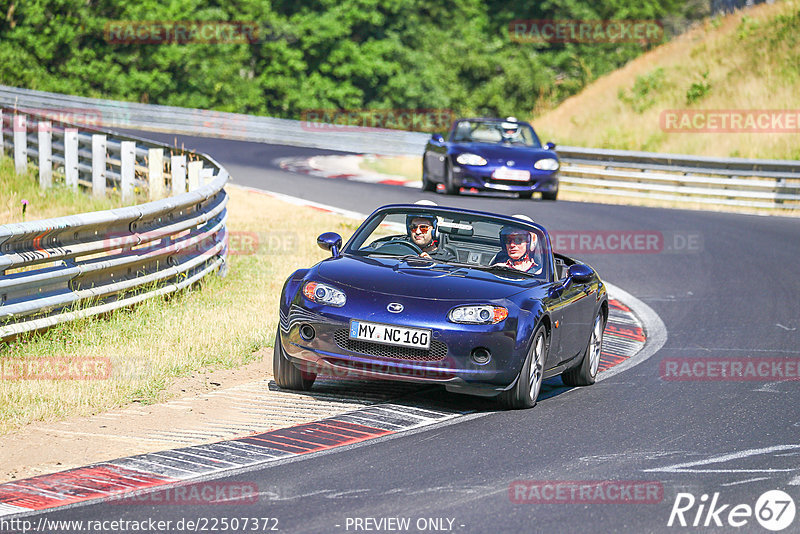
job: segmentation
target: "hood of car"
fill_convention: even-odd
[[[345,291],[348,287],[381,294],[442,300],[488,300],[505,298],[543,282],[521,274],[488,272],[482,270],[413,259],[403,260],[387,257],[342,256],[338,258],[331,258],[318,264],[315,277],[339,287]]]
[[[558,158],[554,152],[540,148],[535,148],[516,145],[508,145],[489,143],[472,142],[474,143],[460,143],[452,146],[454,154],[469,153],[473,153],[481,156],[486,159],[490,165],[507,165],[509,161],[513,161],[515,165],[508,166],[531,164],[543,158]]]

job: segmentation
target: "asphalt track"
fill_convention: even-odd
[[[660,351],[643,363],[591,386],[546,399],[529,411],[494,412],[488,406],[479,412],[438,426],[303,457],[238,474],[223,480],[258,484],[260,503],[247,506],[121,506],[102,503],[46,513],[49,519],[165,519],[229,517],[277,518],[280,532],[437,531],[416,521],[421,518],[447,518],[439,532],[627,532],[712,531],[767,532],[752,516],[737,530],[725,524],[731,507],[741,503],[753,507],[763,491],[780,489],[800,501],[800,382],[778,380],[664,380],[660,363],[672,358],[742,358],[756,363],[756,358],[800,358],[800,278],[796,272],[800,252],[800,219],[472,196],[449,197],[392,186],[348,182],[285,172],[274,163],[275,159],[325,151],[244,142],[147,133],[147,137],[173,141],[210,154],[228,169],[236,184],[282,193],[364,213],[384,204],[429,199],[438,203],[533,217],[551,230],[589,232],[632,231],[665,235],[660,253],[573,253],[596,268],[604,279],[628,291],[653,309],[663,321],[669,336]],[[653,481],[661,484],[663,495],[658,502],[608,503],[566,502],[539,504],[511,502],[508,487],[514,481]],[[725,528],[704,527],[705,512],[698,527],[666,526],[678,492],[718,495],[718,503],[731,505],[719,516]],[[356,528],[355,518],[411,518],[409,530],[399,530]],[[690,525],[699,509],[697,504],[684,515]],[[800,516],[785,531],[800,532]],[[689,235],[694,251],[681,247]]]

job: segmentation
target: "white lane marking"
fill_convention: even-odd
[[[755,449],[749,449],[732,453],[715,456],[701,460],[690,462],[682,463],[656,468],[647,469],[643,472],[693,473],[746,473],[769,472],[786,472],[797,471],[799,468],[779,469],[694,469],[694,467],[718,463],[723,463],[732,460],[736,460],[778,451],[800,449],[800,444],[787,444]]]
[[[763,385],[757,389],[751,391],[758,392],[781,393],[789,393],[787,392],[782,392],[777,390],[777,385],[783,382],[788,382],[786,380],[782,381],[769,382]]]
[[[770,477],[755,477],[757,478],[753,478],[734,482],[722,484],[719,486],[726,487],[743,484],[751,482],[766,480],[770,480]]]
[[[783,325],[779,323],[776,323],[776,327],[777,326],[787,331],[795,331],[796,329],[796,327],[790,327],[792,328]]]

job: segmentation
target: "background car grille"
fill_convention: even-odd
[[[446,358],[447,352],[447,344],[436,340],[431,340],[431,345],[429,350],[406,347],[393,346],[366,341],[349,339],[349,330],[343,329],[335,332],[334,337],[337,345],[341,348],[349,351],[378,357],[418,361],[440,361]]]

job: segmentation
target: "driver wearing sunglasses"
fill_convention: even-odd
[[[541,272],[542,266],[537,264],[534,258],[538,239],[536,235],[524,229],[506,226],[501,229],[500,236],[501,243],[506,253],[507,257],[506,261],[501,261],[497,264],[513,268],[520,271],[524,271],[536,274]]]
[[[436,235],[436,217],[424,214],[416,216],[409,216],[407,219],[407,227],[410,240],[421,249],[420,256],[424,258],[441,260],[446,261],[453,261],[457,258],[448,250],[439,247],[439,242]]]

